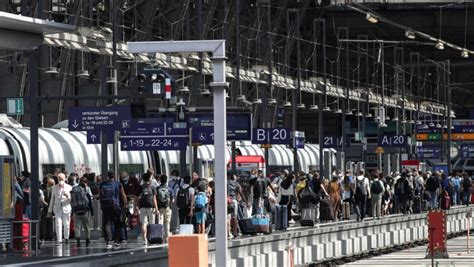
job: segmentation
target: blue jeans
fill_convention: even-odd
[[[453,195],[452,193],[453,201],[453,205],[455,205],[460,204],[457,202],[461,200],[460,195],[460,191],[459,187],[458,189],[454,188],[456,189],[453,189]]]
[[[434,192],[428,191],[430,196],[430,208],[433,209],[437,209],[438,207],[438,195],[436,191]]]
[[[467,206],[469,205],[471,200],[470,198],[471,198],[470,194],[470,190],[464,190],[463,193],[463,205],[467,205]]]

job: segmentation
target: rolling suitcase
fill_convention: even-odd
[[[275,208],[275,229],[278,230],[286,230],[288,227],[288,207],[283,205],[276,205]]]
[[[151,244],[159,244],[163,243],[164,229],[162,224],[149,224],[147,227],[148,242]]]
[[[301,212],[301,216],[300,223],[301,226],[314,226],[316,221],[316,209],[314,208],[303,208]]]
[[[334,216],[334,212],[332,202],[330,199],[322,199],[320,202],[320,220],[323,221],[333,221],[335,217]]]
[[[262,215],[256,214],[258,215],[254,215],[250,220],[250,224],[251,223],[253,229],[255,229],[255,233],[262,233],[266,234],[270,233],[270,219],[268,215]]]
[[[422,211],[422,201],[420,196],[414,196],[413,199],[413,213],[421,213]]]
[[[257,233],[253,226],[250,220],[251,219],[242,219],[238,221],[239,226],[240,230],[243,235],[249,235]]]
[[[446,192],[442,195],[441,200],[441,209],[446,210],[450,208],[451,200],[451,199],[447,192]]]

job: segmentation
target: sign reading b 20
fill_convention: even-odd
[[[254,128],[253,130],[252,143],[255,144],[290,144],[290,130],[286,128]]]

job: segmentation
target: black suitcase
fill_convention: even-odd
[[[151,244],[159,244],[163,243],[164,229],[162,224],[149,224],[147,227],[148,242]]]
[[[335,217],[334,214],[334,212],[332,202],[330,199],[322,199],[320,202],[320,220],[323,221],[333,221]]]
[[[422,211],[422,201],[420,196],[414,196],[413,199],[413,213],[421,213]]]
[[[284,205],[276,205],[275,208],[275,229],[280,230],[286,230],[288,227],[288,207]]]
[[[315,225],[316,217],[316,208],[304,208],[301,210],[301,214],[300,225],[303,226],[313,226]]]

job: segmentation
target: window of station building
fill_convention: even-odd
[[[64,170],[65,168],[65,164],[42,164],[42,169],[43,177],[49,174],[53,174],[56,168],[57,169]]]

